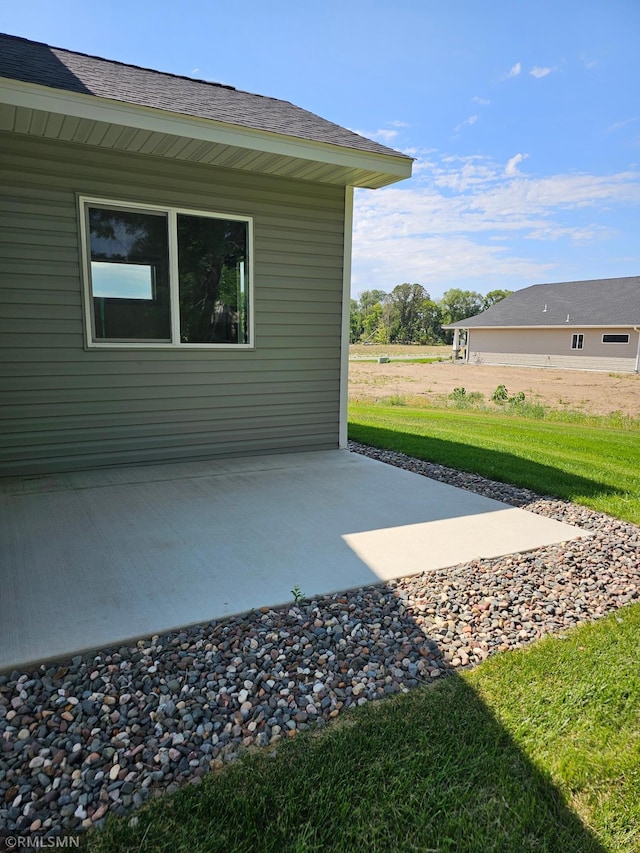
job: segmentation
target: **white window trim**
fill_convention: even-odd
[[[584,333],[572,333],[571,343],[570,347],[571,351],[579,351],[583,350],[584,346]],[[575,340],[575,346],[573,345]]]
[[[127,201],[77,195],[80,230],[82,264],[85,347],[89,349],[133,350],[219,350],[234,351],[255,349],[254,326],[254,260],[253,217],[234,213],[217,212]],[[172,342],[116,341],[94,340],[90,259],[90,245],[87,212],[88,207],[101,205],[117,209],[136,211],[148,210],[167,214],[168,234],[171,322]],[[235,344],[223,343],[184,343],[180,341],[178,272],[177,218],[179,214],[243,221],[247,223],[248,291],[248,342]]]
[[[603,333],[602,338],[602,343],[606,345],[617,345],[628,346],[630,342],[630,333],[622,333],[610,332],[608,333]],[[604,341],[605,337],[612,335],[619,336],[626,336],[626,341]]]

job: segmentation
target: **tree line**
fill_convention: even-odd
[[[442,326],[476,315],[512,293],[508,290],[492,290],[484,296],[474,291],[466,291],[456,288],[446,291],[440,300],[433,300],[422,285],[415,283],[398,284],[390,293],[375,289],[362,292],[357,300],[351,298],[350,327],[350,342],[420,344],[450,344],[454,335],[451,331],[443,330]]]

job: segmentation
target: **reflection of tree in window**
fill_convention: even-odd
[[[171,340],[167,219],[165,214],[159,214],[89,208],[91,261],[115,265],[111,291],[105,296],[94,296],[94,309],[96,337],[104,339],[120,339]],[[118,282],[123,276],[117,276],[115,267],[127,264],[149,268],[152,285],[152,299],[132,298],[124,287],[124,295],[119,295]],[[103,281],[106,276],[102,268]]]
[[[178,214],[177,218],[178,238],[179,293],[180,311],[181,341],[185,343],[247,343],[247,296],[245,280],[246,270],[247,222]]]

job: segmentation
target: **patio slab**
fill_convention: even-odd
[[[126,641],[291,600],[296,585],[307,597],[355,588],[479,558],[496,557],[590,535],[586,531],[342,450],[95,470],[57,475],[0,480],[0,670]]]

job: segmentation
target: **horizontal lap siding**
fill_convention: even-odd
[[[543,367],[565,369],[598,370],[614,372],[635,372],[638,347],[638,333],[628,328],[604,328],[586,328],[513,330],[487,329],[471,329],[469,333],[468,350],[468,359],[471,363],[513,366]],[[629,342],[625,344],[606,344],[602,342],[603,334],[622,333],[629,335]],[[583,334],[583,349],[571,349],[573,334]]]
[[[0,134],[0,390],[0,473],[7,475],[220,455],[337,447],[339,423],[340,341],[344,189],[99,150]],[[255,351],[85,350],[76,194],[254,217],[254,279]]]
[[[470,362],[479,364],[513,366],[598,371],[603,371],[619,373],[628,373],[635,372],[635,359],[594,357],[562,356],[547,356],[535,354],[481,352],[470,355]]]

